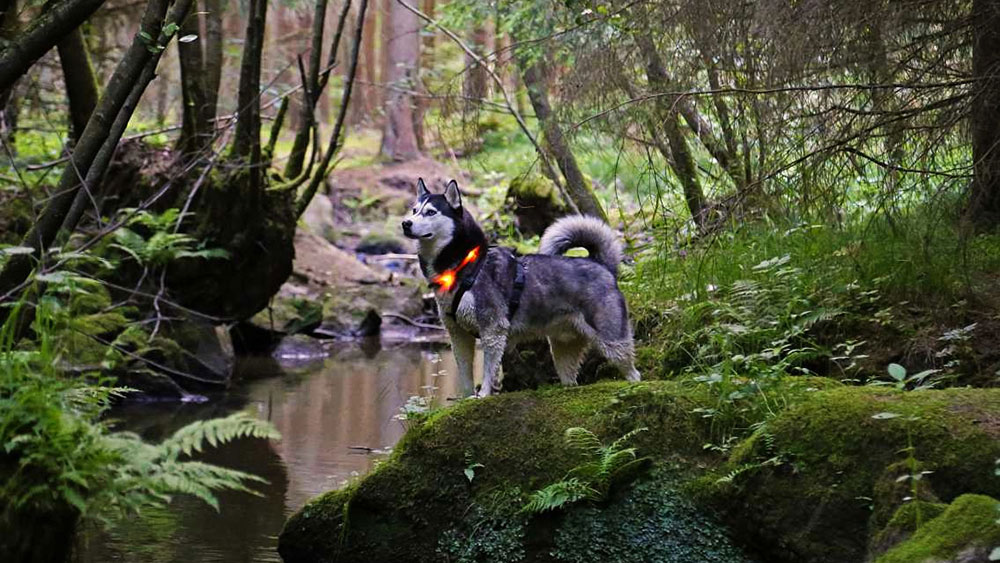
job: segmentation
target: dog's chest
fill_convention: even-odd
[[[467,291],[461,296],[461,300],[455,310],[454,320],[461,328],[474,334],[478,334],[479,328],[476,317],[476,312],[475,299],[471,291]],[[440,316],[444,319],[452,311],[453,303],[453,297],[450,293],[443,295],[436,295],[437,304]]]

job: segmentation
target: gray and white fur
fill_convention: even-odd
[[[484,352],[484,373],[479,395],[484,396],[500,390],[502,382],[501,361],[505,349],[520,341],[547,339],[559,378],[564,385],[576,385],[578,369],[587,351],[592,347],[619,369],[630,382],[641,378],[634,366],[633,338],[625,301],[616,283],[617,269],[623,257],[622,246],[613,230],[595,217],[569,216],[558,220],[542,235],[539,254],[516,257],[509,248],[489,247],[481,229],[462,204],[459,188],[453,180],[442,194],[431,194],[420,179],[417,188],[417,198],[409,216],[402,223],[404,235],[418,241],[421,268],[428,279],[456,266],[473,247],[482,247],[477,274],[471,265],[458,272],[456,286],[468,275],[475,275],[475,281],[462,297],[453,318],[450,314],[455,291],[435,291],[440,318],[449,333],[460,374],[467,381],[471,381],[476,337],[480,338]],[[524,284],[519,306],[513,316],[508,318],[518,259],[524,267]],[[590,255],[586,259],[561,255],[573,247],[584,247]]]

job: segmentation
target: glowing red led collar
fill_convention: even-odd
[[[478,246],[471,249],[460,264],[454,268],[445,271],[432,278],[431,284],[437,287],[443,292],[450,291],[456,281],[457,275],[464,267],[476,261],[479,257],[480,247]]]

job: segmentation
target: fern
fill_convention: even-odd
[[[581,500],[600,501],[605,498],[613,484],[649,459],[639,458],[635,448],[624,446],[637,435],[648,429],[644,427],[630,431],[605,447],[594,433],[582,427],[574,427],[566,430],[565,441],[568,447],[580,451],[586,458],[585,462],[571,469],[563,479],[534,492],[530,495],[529,500],[522,508],[522,512],[535,513],[557,509]]]

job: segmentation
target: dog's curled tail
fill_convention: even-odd
[[[541,238],[539,250],[539,254],[554,255],[561,255],[571,248],[578,247],[585,248],[589,254],[589,258],[603,265],[616,275],[618,266],[623,259],[623,249],[616,233],[606,223],[592,216],[574,215],[561,218],[546,229]]]

